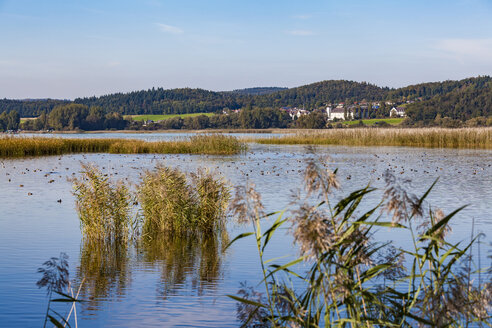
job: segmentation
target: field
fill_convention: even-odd
[[[29,120],[33,120],[38,118],[36,117],[22,117],[24,118],[20,118],[20,123],[23,123]]]
[[[130,118],[136,121],[144,121],[151,120],[155,122],[164,120],[176,117],[186,118],[187,117],[193,117],[203,115],[210,116],[215,115],[212,113],[193,113],[189,114],[176,114],[154,115],[129,115],[125,116],[126,120]]]
[[[402,118],[386,118],[384,119],[366,119],[362,120],[363,124],[366,125],[371,126],[378,122],[385,122],[391,125],[397,125],[401,123],[404,119]],[[342,122],[343,124],[350,125],[354,125],[359,124],[359,120],[353,120],[355,121],[350,121]]]

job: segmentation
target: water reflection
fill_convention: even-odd
[[[142,238],[135,242],[107,242],[84,240],[82,244],[80,256],[80,263],[77,268],[76,279],[79,283],[84,280],[81,288],[80,299],[84,299],[83,309],[93,313],[103,306],[103,302],[110,300],[122,300],[132,289],[132,273],[135,267],[141,266],[145,268],[144,272],[151,274],[156,274],[157,282],[149,276],[148,281],[155,284],[156,295],[158,299],[165,300],[170,296],[182,293],[199,295],[203,295],[208,291],[216,290],[218,282],[222,277],[223,273],[224,254],[223,249],[228,241],[227,234],[212,234],[205,236],[185,236],[163,235]]]
[[[215,288],[222,275],[223,259],[223,247],[227,242],[227,236],[224,234],[211,234],[206,236],[186,236],[162,235],[151,238],[144,238],[140,244],[141,250],[141,261],[158,271],[160,275],[157,291],[158,296],[164,299],[171,295],[176,295],[185,285],[188,292],[191,290],[199,295],[203,295],[206,290],[216,289]]]
[[[84,240],[81,248],[80,259],[80,264],[77,269],[76,278],[80,283],[84,279],[81,289],[80,299],[85,300],[84,305],[87,310],[92,310],[96,309],[101,301],[114,298],[120,298],[125,295],[126,290],[130,287],[131,281],[131,267],[129,263],[130,259],[130,248],[126,242],[117,241],[113,242],[109,242],[89,240]]]

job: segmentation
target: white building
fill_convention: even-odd
[[[331,121],[336,119],[340,120],[353,119],[354,115],[354,113],[352,109],[346,109],[342,107],[331,108],[329,105],[326,109],[327,117],[328,115],[328,120]]]
[[[397,106],[399,107],[393,107],[390,111],[390,117],[404,117],[406,116],[405,112],[405,108],[401,106]]]
[[[290,117],[294,120],[294,119],[299,118],[302,116],[310,114],[309,113],[309,111],[303,109],[299,109],[295,108],[290,111],[289,112]]]

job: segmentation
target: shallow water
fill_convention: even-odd
[[[40,326],[46,307],[45,291],[37,289],[35,282],[41,277],[35,270],[49,258],[65,251],[70,257],[70,277],[76,280],[86,277],[81,296],[86,302],[78,309],[79,327],[120,326],[177,326],[230,327],[239,325],[235,317],[235,302],[224,295],[237,293],[240,282],[247,281],[254,286],[260,279],[258,262],[252,240],[243,240],[222,254],[219,240],[210,240],[205,244],[189,241],[172,240],[133,247],[112,247],[118,251],[108,252],[100,245],[82,242],[81,235],[69,178],[78,175],[81,162],[94,162],[113,178],[124,179],[137,183],[142,170],[163,164],[191,171],[199,167],[207,167],[224,176],[234,185],[243,185],[247,180],[255,183],[268,210],[286,209],[292,192],[301,186],[304,161],[309,155],[303,146],[274,146],[252,145],[247,153],[233,156],[83,154],[49,157],[2,160],[0,166],[0,326],[13,327]],[[319,147],[319,153],[331,156],[330,168],[339,168],[339,178],[345,193],[369,184],[380,189],[384,187],[382,175],[390,168],[398,177],[412,179],[411,190],[420,196],[439,176],[439,181],[429,198],[430,203],[443,209],[447,213],[462,205],[471,204],[454,218],[452,239],[465,240],[470,238],[472,219],[475,219],[475,230],[486,233],[485,242],[491,242],[492,174],[492,150],[425,149],[392,147],[339,147]],[[288,234],[279,233],[272,242],[267,257],[297,254]],[[406,243],[405,237],[383,229],[377,235],[382,240],[396,239],[401,245]],[[177,135],[132,134],[127,136],[154,140],[172,138]],[[382,190],[368,196],[367,208],[381,198]],[[231,223],[228,231],[232,237],[246,229]],[[482,265],[488,265],[487,254],[485,248],[482,252]]]

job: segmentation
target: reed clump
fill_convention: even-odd
[[[457,129],[435,128],[389,129],[364,128],[360,129],[337,129],[309,132],[304,132],[293,135],[289,135],[276,138],[263,138],[249,141],[256,142],[262,144],[274,144],[291,145],[298,144],[331,145],[366,146],[404,146],[438,148],[465,148],[492,149],[492,128],[486,127],[481,128],[463,128]]]
[[[246,145],[235,137],[216,134],[209,135],[200,135],[188,137],[181,140],[149,142],[141,140],[127,139],[58,138],[36,137],[0,137],[0,156],[5,158],[12,157],[41,156],[69,154],[70,153],[99,153],[132,154],[152,153],[161,154],[194,154],[227,155],[237,154],[247,149]]]
[[[230,198],[230,191],[225,179],[215,177],[211,172],[201,169],[188,175],[176,168],[161,166],[151,171],[147,171],[143,174],[142,181],[133,194],[130,189],[123,181],[113,182],[95,166],[90,164],[82,164],[82,177],[73,179],[73,193],[76,198],[76,207],[79,217],[83,234],[88,240],[99,240],[111,242],[119,240],[126,240],[141,235],[148,236],[154,238],[159,234],[190,235],[197,237],[202,235],[221,234],[226,234],[225,224],[226,212]],[[134,208],[138,204],[141,208]]]
[[[73,179],[73,193],[76,198],[76,207],[79,217],[82,230],[84,237],[90,240],[101,240],[111,242],[118,240],[127,240],[132,222],[131,216],[132,212],[132,196],[127,186],[121,181],[114,183],[109,180],[96,166],[88,164],[82,164],[82,177]]]
[[[367,196],[376,190],[369,186],[355,191],[333,204],[332,190],[339,187],[335,172],[330,172],[316,161],[310,161],[307,166],[305,180],[305,198],[299,199],[289,218],[283,218],[284,211],[278,213],[278,219],[264,232],[260,221],[276,213],[264,214],[260,195],[256,193],[253,186],[239,188],[233,206],[239,222],[250,223],[253,231],[239,235],[233,241],[250,236],[255,237],[262,276],[261,291],[243,284],[238,294],[229,296],[239,302],[237,315],[245,327],[449,327],[490,326],[492,322],[492,277],[484,275],[487,269],[473,266],[471,247],[478,244],[476,235],[468,242],[451,243],[448,238],[450,221],[461,208],[446,215],[440,210],[427,204],[426,199],[436,181],[420,198],[405,189],[406,182],[386,173],[386,187],[382,201],[364,209],[360,208]],[[290,230],[300,250],[300,257],[287,263],[277,263],[264,257],[266,250],[276,231],[286,223],[290,225]],[[397,230],[407,236],[411,246],[398,248],[391,242],[383,243],[376,240],[373,235],[378,228]],[[307,271],[297,272],[300,262],[306,262]]]
[[[190,233],[194,234],[219,232],[224,230],[227,205],[230,198],[230,192],[224,180],[215,178],[210,172],[199,170],[188,179],[186,174],[175,168],[166,167],[162,166],[153,171],[149,171],[144,174],[143,180],[138,190],[138,198],[142,208],[143,220],[142,233],[149,235],[160,233],[171,233],[181,235]]]

